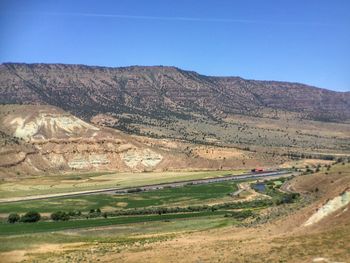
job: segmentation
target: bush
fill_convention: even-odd
[[[140,192],[143,190],[140,188],[135,188],[127,190],[127,193],[135,193]]]
[[[68,214],[69,216],[73,216],[78,215],[76,211],[69,211]],[[51,216],[52,216],[52,215],[51,214]]]
[[[280,197],[275,200],[275,204],[278,205],[292,203],[300,197],[299,193],[287,193],[289,194],[284,194],[284,195]]]
[[[238,220],[243,220],[250,217],[254,216],[254,213],[250,210],[243,210],[241,211],[233,212],[225,214],[225,217],[232,217]]]
[[[34,211],[30,211],[28,212],[24,215],[21,217],[20,221],[26,223],[30,223],[39,221],[41,219],[41,215],[38,212]]]
[[[14,223],[19,221],[20,220],[20,216],[16,213],[11,213],[10,215],[9,213],[8,220],[6,220],[10,223]]]
[[[55,212],[51,214],[51,219],[55,221],[68,221],[70,219],[70,215],[68,213],[60,211],[56,212]]]

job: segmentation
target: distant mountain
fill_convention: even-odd
[[[338,92],[317,88],[302,84],[285,82],[246,80],[239,77],[213,77],[201,75],[195,72],[182,70],[174,67],[151,66],[147,67],[135,66],[131,67],[113,68],[78,65],[50,64],[28,64],[7,63],[0,65],[0,104],[47,104],[57,106],[89,121],[101,115],[117,116],[119,128],[129,120],[122,117],[131,114],[139,117],[138,121],[142,122],[145,117],[160,120],[172,118],[185,119],[201,116],[205,118],[216,119],[225,118],[236,114],[258,117],[272,117],[277,118],[282,113],[295,114],[300,118],[324,121],[345,122],[350,122],[350,92]],[[113,120],[109,126],[113,126]]]

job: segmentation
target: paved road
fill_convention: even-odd
[[[279,177],[284,176],[292,173],[289,171],[284,171],[278,171],[258,173],[249,173],[242,175],[228,175],[221,177],[192,180],[178,181],[177,182],[165,183],[135,187],[132,188],[114,189],[113,192],[119,194],[124,194],[132,191],[139,192],[143,191],[156,190],[171,187],[179,187],[187,185],[194,185],[214,183],[219,182],[239,180],[243,180],[260,178],[273,177]]]
[[[123,194],[134,191],[137,192],[155,190],[161,189],[169,187],[180,187],[186,185],[195,185],[213,183],[227,181],[241,180],[256,179],[260,178],[262,179],[272,177],[277,178],[292,175],[292,171],[283,170],[281,171],[277,171],[254,173],[250,173],[239,175],[228,175],[221,177],[192,180],[179,181],[175,182],[150,185],[145,185],[136,187],[122,188],[108,188],[104,189],[83,191],[67,193],[51,194],[41,195],[35,196],[21,197],[11,198],[0,200],[0,204],[3,203],[10,203],[24,201],[40,200],[52,198],[65,197],[71,197],[87,195],[96,194],[106,193],[115,194]]]

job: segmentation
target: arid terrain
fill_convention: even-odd
[[[247,80],[237,77],[211,77],[173,67],[138,67],[112,68],[77,65],[4,63],[0,65],[0,248],[1,262],[268,262],[350,262],[350,93],[330,91],[297,83]]]

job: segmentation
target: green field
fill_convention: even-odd
[[[23,234],[44,232],[61,231],[63,230],[74,229],[107,226],[125,224],[137,223],[155,221],[159,221],[179,219],[187,218],[200,217],[223,215],[227,213],[227,211],[204,211],[206,212],[190,213],[184,213],[172,214],[158,215],[136,216],[127,216],[111,218],[103,219],[105,218],[66,221],[54,222],[48,221],[33,223],[22,223],[10,224],[6,223],[0,224],[0,235],[8,236],[9,235],[19,235]]]
[[[11,224],[4,221],[0,225],[0,252],[33,247],[43,244],[51,244],[83,242],[87,244],[103,243],[123,246],[136,243],[143,244],[174,238],[176,233],[187,233],[235,225],[257,219],[261,210],[271,205],[276,205],[270,201],[285,195],[277,190],[284,179],[265,181],[272,188],[264,194],[270,195],[272,199],[235,202],[241,200],[242,197],[231,197],[230,194],[238,190],[238,181],[228,181],[198,185],[188,185],[181,187],[130,193],[121,195],[113,194],[96,194],[72,197],[60,197],[41,200],[16,202],[0,204],[0,213],[4,216],[13,212],[22,214],[31,210],[41,213],[44,217],[55,211],[81,211],[82,215],[74,216],[68,221],[52,221],[45,219],[35,223],[18,223]],[[107,213],[95,214],[88,211],[98,208]],[[168,210],[164,213],[165,209],[175,208],[176,212]],[[70,180],[82,180],[73,176]],[[178,206],[183,210],[176,210]],[[208,177],[214,176],[207,173]],[[147,209],[152,212],[147,214]],[[94,178],[97,175],[90,175]],[[203,173],[199,175],[203,178]]]
[[[146,235],[161,235],[161,238],[172,238],[174,232],[188,232],[205,230],[238,224],[234,219],[212,214],[214,215],[208,216],[185,218],[179,218],[175,220],[147,221],[142,223],[124,224],[95,228],[80,228],[76,230],[73,229],[64,231],[46,232],[32,233],[17,235],[0,235],[0,252],[22,249],[26,249],[30,247],[42,244],[54,244],[79,242],[96,243],[94,242],[104,243],[123,244],[128,243],[157,241],[155,237],[149,238],[143,237]]]
[[[129,193],[120,195],[114,194],[101,194],[71,197],[52,198],[44,200],[26,201],[0,204],[0,214],[17,213],[24,213],[28,211],[36,211],[45,216],[57,211],[81,211],[82,215],[72,218],[68,221],[51,221],[43,220],[36,223],[19,223],[11,224],[6,222],[0,223],[0,235],[7,240],[10,236],[61,231],[78,231],[82,233],[88,233],[102,227],[110,227],[114,228],[120,225],[132,225],[130,233],[134,233],[132,228],[138,228],[139,223],[147,224],[151,222],[172,222],[186,219],[189,227],[193,229],[204,229],[205,225],[209,228],[223,226],[241,221],[247,218],[253,218],[263,209],[270,205],[275,205],[269,200],[256,200],[239,203],[232,201],[237,200],[241,197],[231,197],[230,194],[238,190],[237,181],[226,181],[214,183],[197,185],[187,185],[182,187],[161,189],[143,192]],[[283,199],[286,194],[278,190],[284,179],[265,181],[267,187],[265,193],[271,196],[273,200]],[[198,220],[201,217],[206,224],[202,226],[195,226],[189,222],[194,219]],[[100,208],[107,218],[103,218],[103,214],[89,213],[89,210]],[[165,224],[163,231],[171,231]],[[179,224],[174,230],[181,230]],[[207,218],[216,218],[213,222]],[[147,215],[147,209],[152,212]],[[172,210],[163,211],[172,208],[177,208]],[[223,220],[225,214],[227,219]],[[182,207],[179,211],[177,207]]]
[[[202,185],[189,185],[177,188],[167,188],[160,190],[138,193],[131,193],[123,195],[101,194],[72,197],[67,197],[47,199],[43,200],[27,201],[0,204],[0,213],[6,214],[11,212],[22,213],[33,210],[43,213],[50,213],[61,210],[66,212],[80,210],[78,211],[86,212],[92,209],[100,208],[103,211],[108,211],[122,209],[150,207],[151,206],[179,206],[194,205],[218,202],[232,201],[228,194],[237,190],[237,186],[235,182],[222,182]]]
[[[20,178],[16,180],[6,181],[0,181],[0,199],[29,196],[75,192],[111,188],[116,188],[133,187],[151,184],[166,183],[184,180],[190,180],[224,176],[230,174],[234,174],[238,175],[247,172],[244,170],[236,170],[232,171],[199,171],[177,172],[156,172],[134,173],[92,173],[74,174],[46,175]]]

